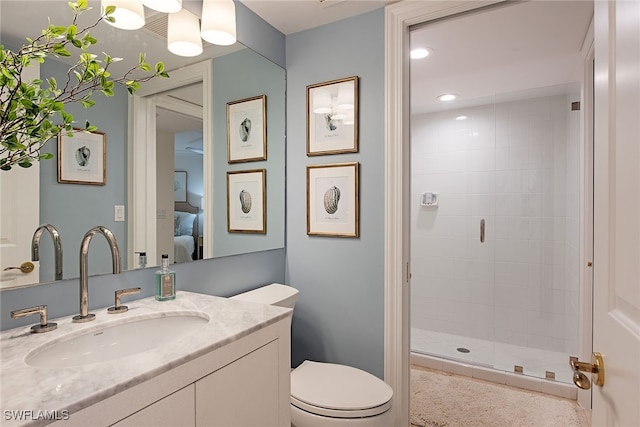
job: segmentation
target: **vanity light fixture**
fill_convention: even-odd
[[[329,114],[332,112],[331,103],[331,96],[330,92],[326,89],[318,88],[315,93],[313,97],[313,112],[317,114]]]
[[[467,119],[468,117],[464,115],[460,115],[455,118],[456,121],[462,121]]]
[[[140,0],[102,0],[102,11],[108,6],[115,6],[116,8],[111,16],[115,18],[115,22],[104,21],[117,28],[127,30],[135,30],[143,27],[145,23],[144,7]]]
[[[344,118],[342,120],[342,124],[347,125],[351,125],[355,123],[356,121],[355,114],[353,114],[353,110],[352,110],[347,114],[346,114]]]
[[[338,86],[337,94],[332,95],[329,90],[321,88],[316,88],[313,98],[313,112],[317,114],[324,114],[329,115],[332,120],[342,120],[344,124],[354,124],[354,95],[353,90],[348,83],[343,83]]]
[[[217,45],[233,45],[236,41],[236,28],[235,5],[234,0],[203,0],[202,18],[201,27],[201,36],[204,40]]]
[[[182,0],[141,0],[144,5],[145,6],[157,11],[167,13],[174,13],[180,11],[182,8]]]
[[[457,99],[458,96],[459,95],[450,93],[451,94],[444,94],[437,97],[438,100],[444,102],[449,102],[454,100]]]
[[[338,88],[338,93],[337,106],[338,110],[354,110],[354,92],[351,86],[346,83],[341,83]]]
[[[203,51],[202,41],[199,30],[199,21],[197,16],[185,9],[183,9],[177,12],[169,14],[168,19],[167,42],[167,47],[169,51],[177,55],[187,57],[199,56]]]
[[[112,15],[116,21],[108,24],[120,29],[131,30],[142,28],[145,24],[144,6],[161,12],[169,13],[167,33],[167,46],[169,51],[180,56],[191,57],[199,55],[203,52],[202,39],[211,43],[219,45],[233,45],[236,41],[236,26],[235,5],[233,0],[204,0],[202,7],[202,22],[200,23],[198,17],[182,7],[182,0],[102,0],[102,7],[103,11],[107,6],[115,6],[116,8]]]

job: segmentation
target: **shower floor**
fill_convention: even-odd
[[[572,384],[572,372],[569,366],[569,355],[562,353],[489,341],[424,330],[411,327],[411,351],[422,354],[439,357],[464,363],[509,372],[514,372],[514,365],[522,366],[524,375],[540,378],[545,378],[545,371],[555,372],[555,381]],[[469,349],[469,353],[464,353],[457,350],[458,348]]]

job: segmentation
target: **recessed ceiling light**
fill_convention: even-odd
[[[460,121],[466,120],[469,117],[462,115],[455,117],[455,120]]]
[[[428,48],[417,48],[410,51],[410,57],[413,59],[422,59],[427,57],[433,52],[432,49]]]
[[[457,94],[445,94],[438,96],[437,99],[444,102],[447,102],[455,100],[458,96]]]

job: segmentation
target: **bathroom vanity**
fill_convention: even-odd
[[[5,331],[0,335],[1,353],[0,367],[2,426],[34,425],[85,426],[89,425],[148,426],[290,426],[290,341],[291,309],[180,291],[175,300],[162,302],[147,298],[127,303],[128,311],[122,314],[108,314],[106,308],[90,311],[96,314],[96,320],[83,324],[71,323],[71,317],[51,320],[59,324],[53,332],[33,334],[27,326]]]

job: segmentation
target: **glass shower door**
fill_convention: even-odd
[[[491,97],[477,100],[472,105],[462,108],[447,106],[442,110],[412,116],[412,239],[412,351],[487,367],[494,366],[494,274],[495,242],[487,233],[494,229],[495,215],[495,158],[494,103]],[[437,194],[437,205],[424,205],[421,200],[430,193]]]
[[[412,116],[412,327],[412,351],[481,366],[543,378],[553,375],[558,381],[571,382],[571,373],[567,366],[568,354],[577,352],[579,279],[579,177],[580,113],[569,108],[580,95],[576,84],[541,88],[475,100],[466,106]],[[437,205],[421,203],[432,194],[437,195]]]
[[[523,374],[543,378],[548,376],[564,382],[571,382],[571,372],[567,365],[568,355],[578,351],[579,250],[580,244],[579,222],[580,140],[580,112],[574,106],[580,98],[578,83],[509,93],[496,98],[496,211],[494,236],[495,242],[495,330],[496,349],[495,368],[511,372],[522,370]]]

